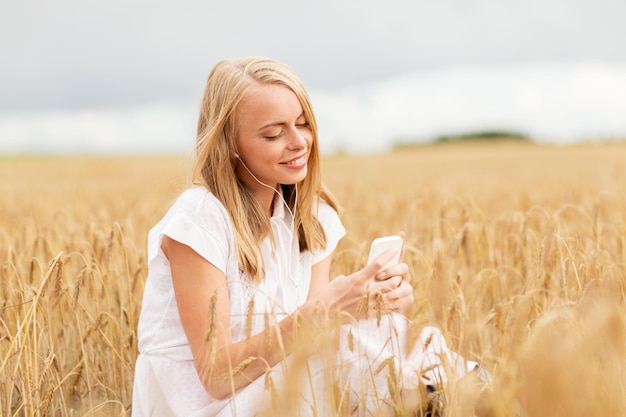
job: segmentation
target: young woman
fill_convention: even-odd
[[[381,269],[394,253],[386,253],[364,268],[348,276],[329,277],[333,252],[345,232],[337,213],[337,204],[322,184],[316,122],[307,93],[295,74],[285,65],[264,57],[220,61],[211,71],[203,95],[198,125],[194,185],[181,194],[161,221],[149,232],[148,273],[139,325],[139,350],[134,379],[133,417],[172,416],[186,417],[276,415],[332,415],[347,409],[358,414],[391,412],[402,404],[414,407],[421,401],[420,386],[433,390],[453,372],[456,379],[473,366],[448,350],[438,330],[425,328],[413,348],[405,349],[406,319],[398,313],[414,301],[409,267],[404,263]],[[305,335],[322,331],[335,336],[336,343],[316,343]],[[333,329],[328,323],[343,323]]]

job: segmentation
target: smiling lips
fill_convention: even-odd
[[[307,160],[306,158],[306,154],[301,156],[297,158],[290,161],[280,163],[282,164],[280,165],[285,165],[291,167],[299,167],[305,165]]]

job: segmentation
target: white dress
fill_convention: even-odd
[[[239,268],[230,218],[222,204],[203,187],[195,187],[183,192],[160,222],[149,232],[148,251],[148,276],[145,287],[138,329],[139,349],[135,370],[132,411],[132,417],[177,417],[250,416],[261,415],[277,398],[285,400],[279,393],[293,385],[293,377],[286,379],[283,372],[289,367],[290,357],[274,367],[269,373],[275,395],[268,392],[268,375],[260,377],[228,399],[220,400],[211,397],[200,382],[180,319],[174,295],[169,263],[161,249],[161,242],[164,235],[189,246],[223,272],[226,276],[230,300],[231,334],[234,343],[246,337],[248,306],[253,306],[251,334],[263,332],[267,318],[275,322],[295,310],[306,301],[311,278],[311,267],[332,253],[345,232],[337,213],[325,203],[319,203],[317,215],[326,233],[327,245],[324,251],[300,253],[296,242],[291,239],[291,217],[280,200],[275,204],[271,224],[275,242],[274,252],[268,238],[261,245],[267,279],[259,284],[253,284]],[[391,371],[398,375],[402,389],[417,389],[420,377],[426,385],[445,382],[447,370],[453,369],[457,378],[475,365],[448,350],[438,330],[429,327],[423,330],[414,348],[407,352],[404,344],[408,320],[397,313],[384,316],[380,322],[374,319],[341,326],[340,347],[332,363],[313,356],[307,363],[308,368],[298,386],[298,400],[292,402],[293,392],[289,394],[288,402],[297,404],[297,415],[331,415],[328,384],[329,374],[341,379],[341,388],[350,393],[346,400],[359,416],[381,411],[386,407],[384,399],[389,396],[388,376]]]

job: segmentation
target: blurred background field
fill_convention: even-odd
[[[624,300],[626,273],[626,143],[582,144],[559,147],[512,141],[468,142],[409,147],[379,155],[328,155],[323,158],[324,180],[341,202],[343,220],[349,232],[338,251],[333,274],[348,273],[361,266],[372,238],[404,230],[407,237],[406,260],[412,269],[416,302],[408,314],[418,326],[430,324],[440,327],[454,350],[482,363],[494,376],[493,407],[498,415],[557,416],[624,415],[626,411],[626,315]],[[146,240],[148,231],[187,184],[187,156],[155,157],[7,157],[0,160],[0,416],[31,416],[130,415],[133,367],[136,356],[136,328],[146,270]],[[449,397],[450,415],[470,415],[460,390]]]

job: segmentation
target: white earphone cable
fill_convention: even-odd
[[[295,219],[295,215],[297,204],[297,184],[294,184],[295,190],[294,210],[292,211],[284,198],[280,192],[273,187],[259,180],[252,172],[237,153],[235,153],[235,156],[246,170],[253,178],[257,182],[262,185],[270,189],[276,193],[280,197],[283,202],[285,207],[291,216],[292,230],[293,231]]]

